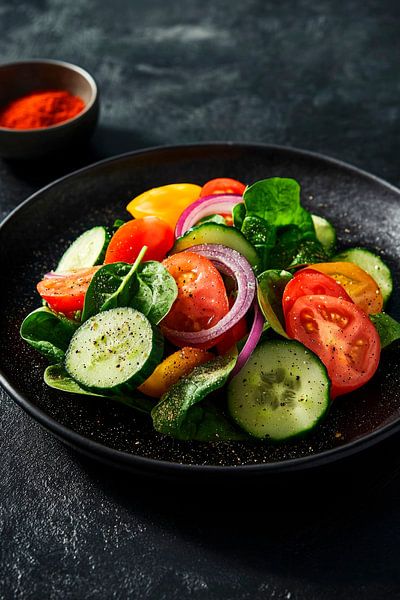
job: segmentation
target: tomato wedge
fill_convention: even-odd
[[[223,280],[220,274],[211,261],[201,255],[186,251],[171,256],[164,260],[163,264],[174,278],[178,287],[178,296],[169,312],[160,324],[174,330],[191,332],[210,328],[218,323],[229,311],[229,304]],[[178,340],[173,339],[169,336],[170,341],[179,345]]]
[[[156,217],[146,217],[129,221],[120,227],[115,233],[111,239],[107,249],[104,262],[105,264],[119,262],[133,263],[144,245],[148,247],[144,258],[146,261],[151,260],[162,261],[174,243],[174,235],[172,229],[167,223]]]
[[[234,179],[228,178],[218,178],[208,181],[202,188],[200,194],[201,197],[205,196],[223,194],[234,194],[243,195],[246,188],[246,185]]]
[[[213,354],[200,349],[189,347],[184,347],[167,357],[164,361],[160,363],[146,381],[137,388],[143,393],[154,398],[159,398],[174,384],[183,376],[188,375],[195,367],[211,360],[216,357]]]
[[[365,311],[368,314],[374,314],[382,312],[383,304],[383,298],[379,287],[373,278],[362,269],[353,263],[349,262],[333,262],[331,263],[321,263],[310,265],[311,268],[321,272],[333,278],[344,288],[355,304]]]
[[[288,335],[302,343],[317,355],[326,367],[332,383],[331,394],[333,398],[352,391],[367,383],[375,373],[379,363],[380,351],[380,341],[378,333],[365,312],[354,304],[343,299],[325,295],[310,295],[298,297],[288,315],[286,323]]]
[[[285,319],[296,301],[299,297],[307,295],[315,295],[319,294],[342,298],[352,303],[352,300],[342,286],[333,278],[311,268],[307,268],[300,271],[288,282],[284,290],[282,301],[283,310]]]
[[[94,274],[101,266],[95,266],[87,269],[79,269],[73,272],[69,275],[56,277],[46,278],[37,284],[37,290],[41,296],[55,312],[60,312],[69,316],[77,310],[82,310],[84,302],[85,295]]]

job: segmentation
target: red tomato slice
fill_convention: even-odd
[[[332,383],[331,394],[333,398],[352,391],[365,384],[375,373],[379,363],[380,353],[380,342],[379,335],[364,311],[354,304],[343,299],[325,295],[299,296],[288,315],[286,323],[288,335],[302,343],[319,357],[326,367]]]
[[[307,268],[300,271],[289,281],[285,288],[282,300],[283,311],[286,320],[287,315],[298,298],[302,296],[315,295],[319,294],[342,298],[349,302],[353,302],[342,286],[331,277],[315,270]]]
[[[217,324],[229,311],[229,304],[223,280],[219,272],[207,258],[189,251],[185,251],[171,256],[164,260],[163,264],[174,278],[178,287],[178,296],[167,316],[163,319],[162,324],[171,329],[190,332],[208,329]],[[170,341],[177,345],[181,344],[169,336]]]
[[[223,194],[234,194],[243,195],[246,186],[242,183],[234,179],[226,178],[217,178],[209,181],[203,186],[200,193],[200,197],[212,195]]]
[[[234,346],[239,341],[247,334],[247,324],[246,319],[244,316],[241,320],[224,334],[218,338],[214,343],[216,346],[217,350],[220,355],[224,354]]]
[[[97,266],[86,269],[79,269],[66,276],[47,278],[37,284],[37,290],[41,296],[55,312],[62,312],[68,316],[75,311],[82,310],[84,302],[85,295],[94,274],[100,267]]]
[[[129,221],[120,227],[113,236],[107,249],[104,264],[119,262],[133,263],[144,245],[148,247],[144,258],[146,261],[151,260],[162,261],[174,243],[174,236],[172,228],[164,221],[156,217],[150,217],[150,216]]]
[[[234,346],[239,341],[247,334],[247,322],[246,317],[244,317],[232,327],[214,341],[214,345],[216,346],[217,350],[220,355],[224,354]],[[231,293],[228,299],[230,310],[235,302],[235,297]]]

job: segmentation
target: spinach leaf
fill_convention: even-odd
[[[181,440],[206,439],[218,439],[218,436],[227,431],[226,419],[206,406],[199,407],[198,405],[208,394],[223,386],[236,363],[237,355],[227,354],[202,365],[196,366],[189,375],[181,379],[166,392],[151,413],[155,430]]]
[[[287,283],[292,279],[292,275],[288,271],[271,270],[267,270],[260,275],[258,279],[259,284],[257,292],[259,304],[262,311],[267,322],[275,332],[283,337],[288,338],[285,329],[285,323],[282,305],[282,301],[283,293]]]
[[[280,269],[285,269],[310,262],[316,262],[326,259],[326,254],[321,244],[317,239],[312,216],[300,203],[300,186],[294,179],[271,178],[259,181],[246,189],[244,195],[245,208],[237,209],[237,217],[235,225],[240,227],[246,239],[254,245],[260,257],[261,270]]]
[[[132,306],[143,313],[154,324],[158,324],[167,314],[170,310],[178,294],[178,289],[175,280],[164,266],[160,263],[156,261],[147,261],[138,267],[137,276],[139,283],[139,293],[133,299]],[[148,294],[147,290],[150,290],[150,305],[148,308]],[[146,300],[143,299],[146,294]],[[139,300],[142,296],[143,300]]]
[[[237,427],[225,414],[221,409],[207,400],[202,403],[192,406],[189,410],[187,416],[187,420],[193,424],[193,434],[191,440],[206,442],[215,441],[224,441],[233,440],[237,441],[251,439],[248,435]]]
[[[68,374],[62,364],[55,364],[46,368],[44,375],[44,381],[48,386],[61,391],[76,394],[107,398],[115,400],[142,412],[149,414],[154,405],[154,403],[147,397],[137,392],[135,396],[108,396],[87,391],[83,388],[72,378]]]
[[[169,311],[177,296],[177,287],[174,279],[163,265],[155,261],[149,261],[139,264],[144,252],[142,251],[133,265],[122,263],[114,263],[105,265],[95,273],[86,294],[83,312],[82,321],[102,311],[117,307],[129,306],[138,310],[148,317],[153,324],[158,324]]]
[[[20,335],[25,341],[42,354],[51,362],[58,362],[63,360],[65,352],[73,335],[79,324],[53,312],[49,308],[42,306],[29,314],[24,320],[20,328]]]
[[[370,315],[370,319],[376,328],[380,338],[381,344],[381,348],[384,348],[400,338],[400,323],[385,313],[377,313],[379,314]]]
[[[246,215],[246,208],[244,204],[245,203],[239,203],[234,206],[232,210],[232,214],[234,226],[238,229],[241,229],[243,224],[244,219]]]
[[[251,215],[244,218],[241,230],[246,239],[254,246],[260,259],[261,269],[270,263],[272,259],[271,254],[276,242],[276,228],[270,225],[263,219],[255,215]]]
[[[270,268],[286,268],[316,262],[323,262],[328,258],[321,244],[316,238],[314,232],[308,231],[302,231],[297,225],[290,225],[279,229],[279,235],[277,235],[277,242],[273,250],[273,256],[270,264]]]
[[[129,274],[132,266],[128,264],[119,262],[121,263],[113,263],[102,266],[94,275],[86,292],[84,306],[82,314],[82,323],[92,316],[99,313],[111,298],[116,294]],[[128,286],[124,286],[125,291]]]
[[[276,177],[258,181],[252,185],[246,188],[243,196],[247,212],[252,215],[256,215],[267,221],[270,226],[280,227],[290,225],[297,225],[301,230],[315,232],[311,214],[301,206],[300,199],[300,185],[293,179]]]

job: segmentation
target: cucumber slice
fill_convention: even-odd
[[[143,382],[153,371],[162,358],[163,342],[161,334],[154,328],[143,314],[129,307],[111,309],[92,316],[77,330],[72,338],[65,357],[65,368],[69,375],[85,389],[96,392],[112,394],[131,391]]]
[[[315,229],[317,238],[325,250],[329,253],[333,252],[335,248],[336,242],[336,232],[334,227],[329,221],[322,217],[315,215],[311,215]]]
[[[329,393],[330,383],[325,367],[317,357],[300,343],[290,340],[274,340],[265,342],[258,346],[242,370],[233,378],[228,387],[228,406],[231,417],[246,431],[257,438],[265,438],[276,441],[282,441],[305,433],[314,428],[327,411],[330,403]]]
[[[381,291],[385,306],[393,290],[393,281],[390,269],[384,262],[379,255],[363,248],[356,248],[358,247],[348,249],[336,255],[332,260],[335,261],[341,261],[354,263],[370,275],[375,280]]]
[[[57,273],[61,273],[70,271],[74,269],[87,268],[102,263],[111,237],[106,228],[101,226],[96,226],[80,235],[68,248],[63,255],[60,260],[55,271]]]
[[[245,257],[252,267],[256,267],[259,261],[259,257],[253,245],[249,243],[240,231],[233,227],[228,226],[211,222],[207,222],[191,229],[182,236],[177,239],[171,253],[176,253],[188,249],[193,246],[204,244],[220,244],[233,249],[237,251]]]

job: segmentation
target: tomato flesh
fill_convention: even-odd
[[[79,269],[66,276],[46,278],[37,284],[37,289],[42,298],[46,301],[52,310],[63,313],[69,316],[75,312],[83,309],[85,295],[94,274],[101,266],[96,266],[86,269]]]
[[[342,298],[347,301],[352,302],[350,297],[342,286],[331,277],[315,270],[307,268],[300,271],[288,282],[285,288],[282,300],[283,311],[285,318],[290,311],[297,299],[302,296],[319,294]]]
[[[375,314],[381,312],[383,307],[383,298],[379,287],[373,278],[362,269],[353,263],[349,262],[333,262],[331,263],[320,263],[309,266],[311,268],[321,272],[335,279],[347,292],[355,304],[365,311],[368,314]]]
[[[229,311],[229,304],[223,280],[220,274],[211,261],[201,255],[187,251],[170,256],[162,262],[176,281],[178,289],[178,296],[169,312],[162,322],[162,326],[178,331],[193,332],[211,328],[219,322]],[[169,340],[179,346],[181,342],[173,338],[170,334],[166,334]]]
[[[234,179],[228,178],[218,178],[208,181],[202,188],[200,194],[201,197],[212,195],[223,194],[235,194],[242,195],[247,187],[242,183]]]
[[[379,363],[380,353],[380,341],[378,333],[365,312],[353,303],[336,297],[320,295],[299,296],[288,314],[286,321],[288,335],[302,343],[317,355],[326,367],[332,384],[331,391],[332,398],[352,391],[367,383],[375,373]]]
[[[120,262],[133,263],[136,259],[143,246],[147,246],[147,251],[143,259],[148,260],[162,261],[174,243],[174,235],[170,226],[162,220],[156,217],[145,217],[129,221],[123,225],[116,231],[111,240],[107,249],[104,262],[106,264]]]

